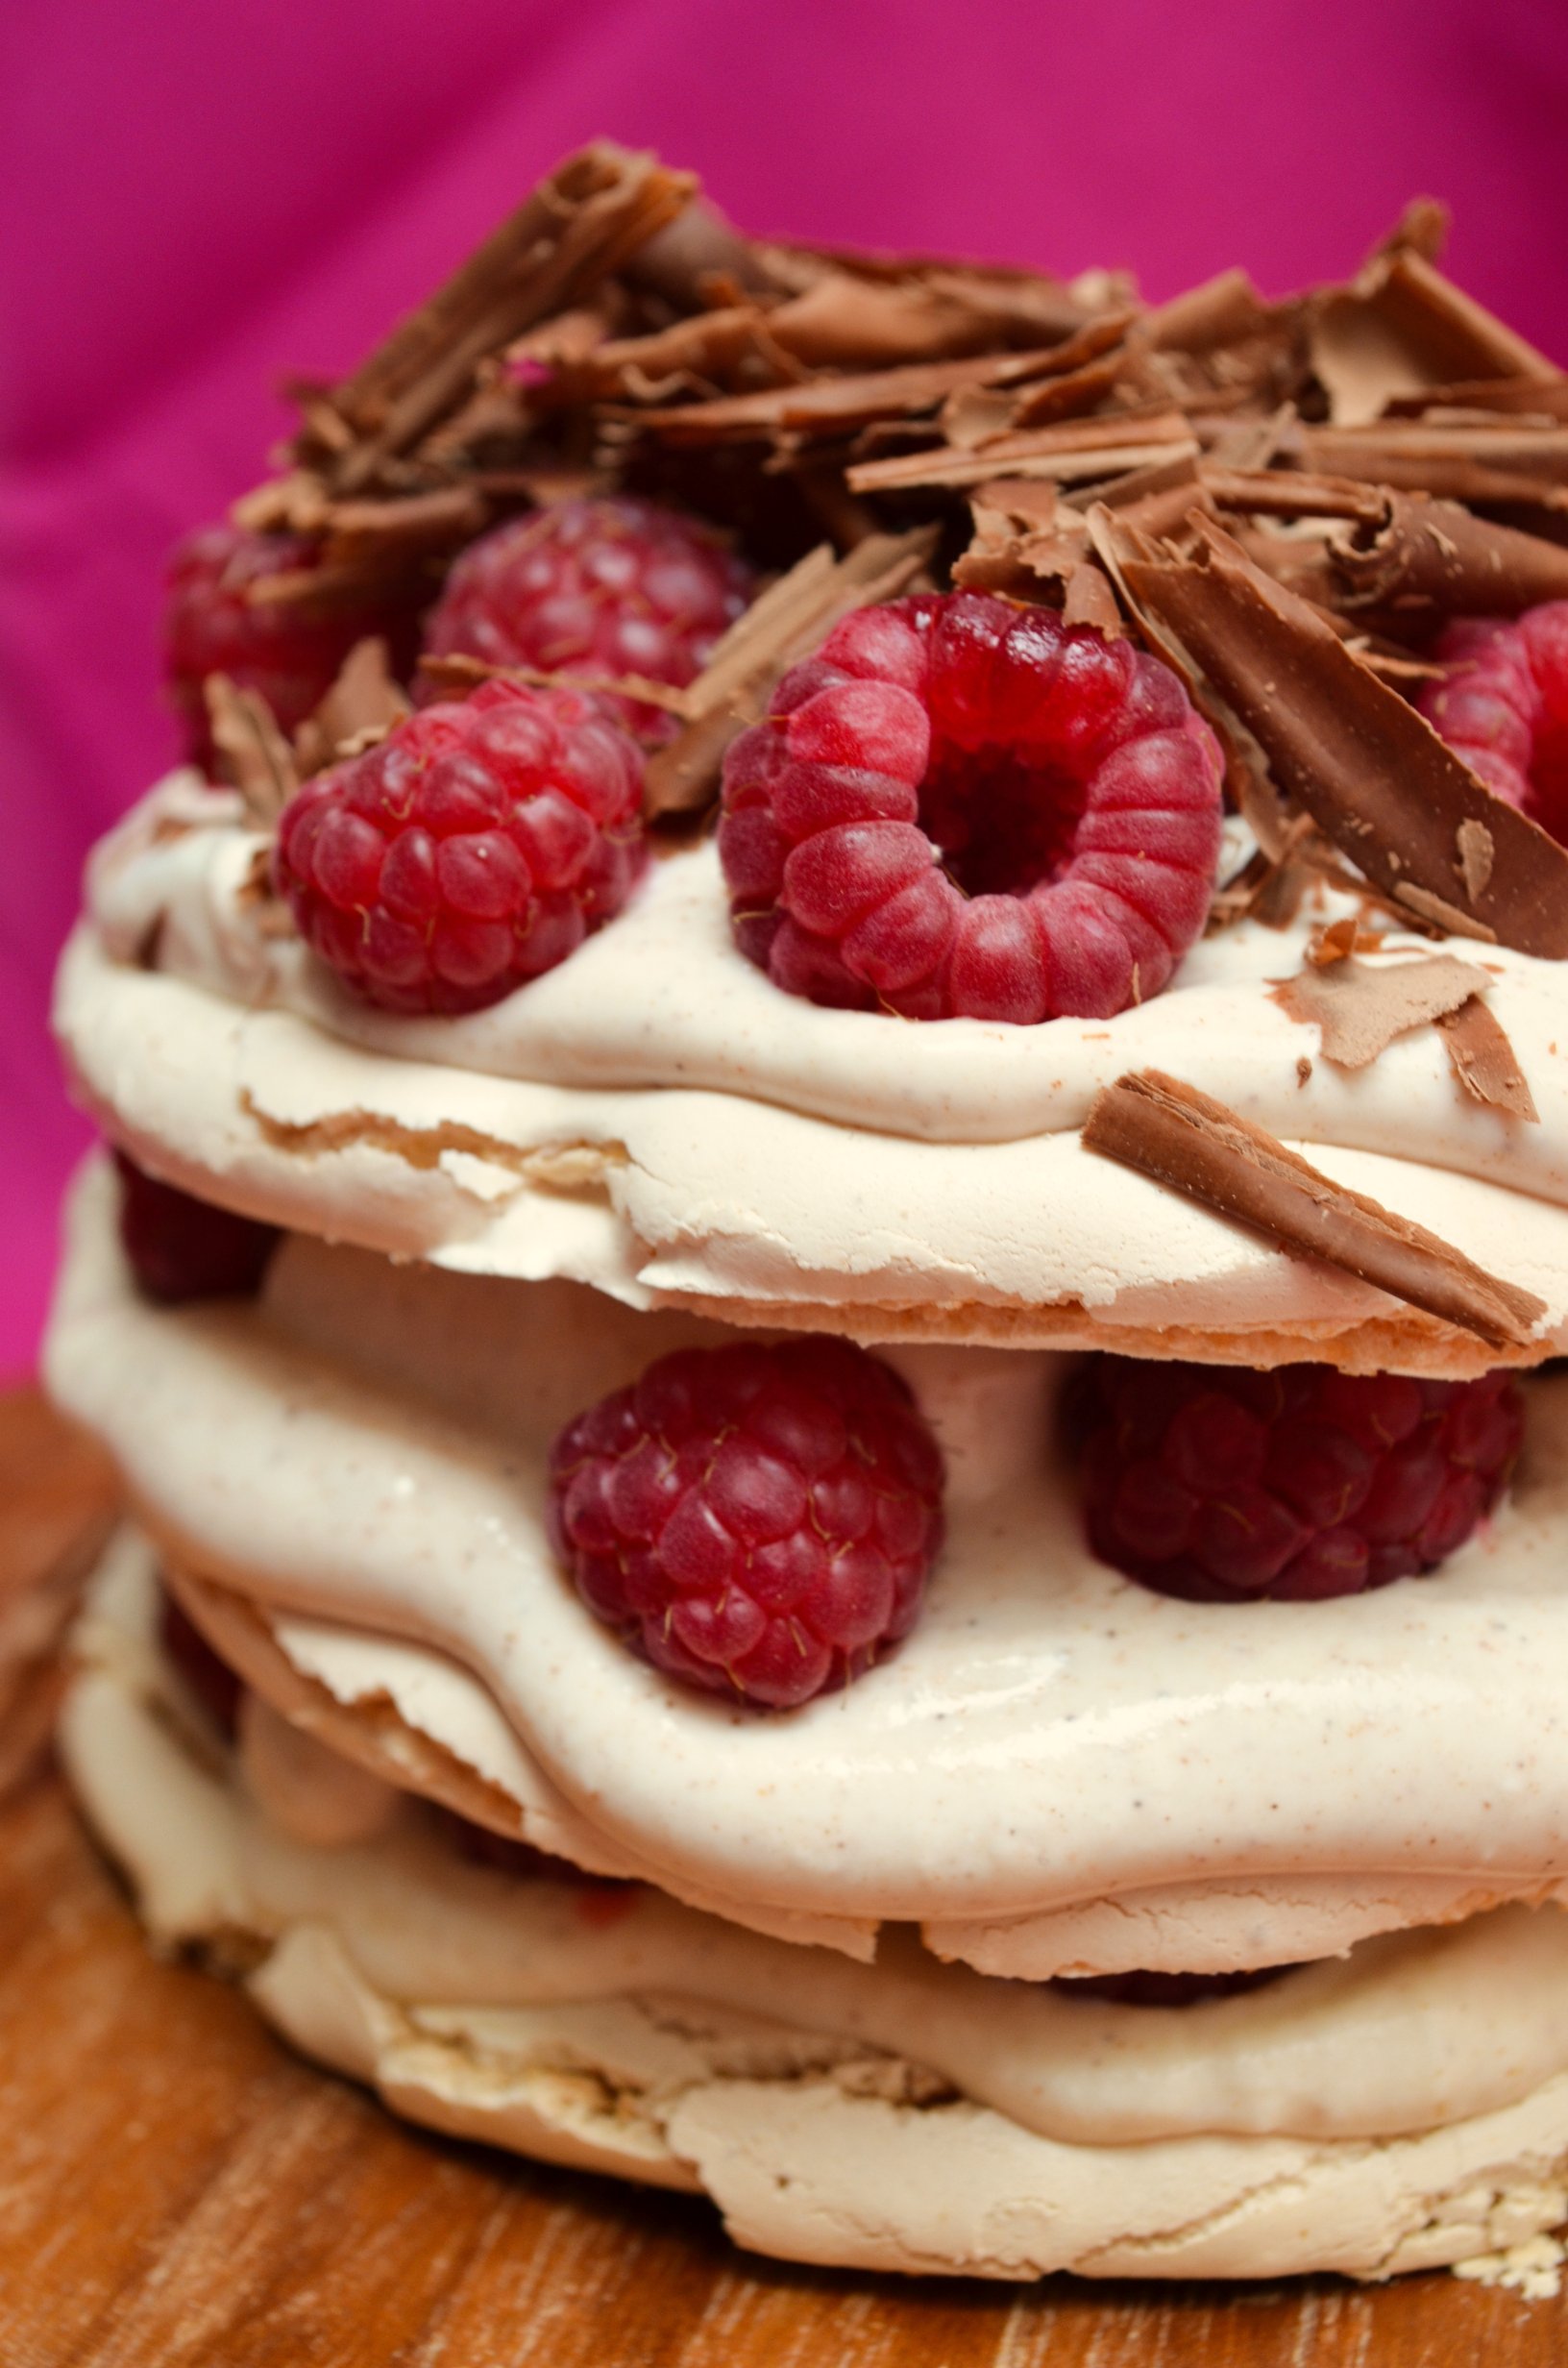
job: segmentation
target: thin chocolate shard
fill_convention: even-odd
[[[237,686],[222,673],[207,676],[203,687],[213,741],[223,774],[240,792],[253,826],[269,831],[300,784],[292,749],[279,727],[265,699],[258,692]]]
[[[1238,344],[1267,329],[1274,314],[1245,271],[1234,266],[1145,313],[1139,329],[1140,337],[1155,351],[1171,351],[1197,356]]]
[[[1090,543],[1149,648],[1171,665],[1215,733],[1223,752],[1225,788],[1269,862],[1282,864],[1289,851],[1292,821],[1270,777],[1265,754],[1238,713],[1218,692],[1164,610],[1142,595],[1128,567],[1153,546],[1127,524],[1125,514],[1098,501],[1089,509],[1087,522]]]
[[[935,551],[938,530],[930,527],[900,535],[873,534],[837,560],[826,544],[818,547],[769,588],[735,621],[714,651],[705,669],[683,693],[690,719],[676,738],[650,757],[645,772],[645,810],[650,817],[699,811],[717,792],[723,753],[732,740],[761,714],[772,690],[789,667],[815,648],[841,618],[856,608],[898,597],[924,572]]]
[[[1385,525],[1389,507],[1384,493],[1356,481],[1331,478],[1298,470],[1246,469],[1221,467],[1211,460],[1202,462],[1194,474],[1218,508],[1286,519],[1317,518],[1354,521],[1375,527]]]
[[[967,487],[998,476],[1045,477],[1064,482],[1116,476],[1136,467],[1196,456],[1200,448],[1184,413],[1170,406],[992,436],[976,449],[949,446],[852,465],[846,473],[850,490],[860,493],[929,486]]]
[[[763,249],[743,234],[707,199],[698,195],[628,259],[626,277],[636,284],[651,290],[685,312],[701,309],[716,280],[726,279],[751,296],[778,292],[786,284],[771,265]]]
[[[1337,639],[1328,620],[1252,563],[1235,541],[1207,520],[1199,520],[1200,551],[1188,559],[1123,531],[1119,570],[1137,602],[1175,637],[1262,750],[1274,777],[1375,886],[1429,918],[1458,923],[1525,952],[1559,959],[1568,954],[1568,851],[1485,786],[1405,701]],[[1493,845],[1489,878],[1473,899],[1456,855],[1458,829],[1467,820],[1484,826]]]
[[[1478,994],[1437,1020],[1455,1077],[1469,1098],[1527,1122],[1539,1122],[1534,1100],[1510,1041],[1492,1008]]]
[[[955,586],[995,593],[1023,602],[1058,605],[1068,624],[1088,623],[1114,639],[1125,630],[1112,583],[1089,552],[1087,523],[1081,514],[1060,502],[1049,481],[1002,480],[981,488],[971,503],[975,530],[969,547],[953,564],[952,579]]]
[[[1156,1069],[1125,1074],[1098,1095],[1081,1130],[1085,1147],[1119,1162],[1270,1240],[1287,1253],[1319,1259],[1501,1348],[1529,1346],[1547,1309],[1535,1295],[1484,1271],[1441,1238],[1327,1177],[1271,1135],[1199,1090]]]
[[[1336,424],[1359,425],[1379,419],[1391,402],[1453,381],[1522,376],[1548,382],[1561,376],[1554,364],[1456,285],[1411,241],[1380,250],[1352,285],[1319,301],[1309,335],[1313,371],[1330,398],[1331,417]]]
[[[1359,916],[1347,916],[1336,920],[1314,933],[1306,950],[1306,963],[1316,969],[1324,969],[1345,961],[1360,951],[1378,950],[1383,941],[1377,933],[1365,930]]]
[[[1419,393],[1391,400],[1385,415],[1390,419],[1427,417],[1439,413],[1501,412],[1532,417],[1539,425],[1568,418],[1568,374],[1554,382],[1525,377],[1461,382],[1425,389]]]
[[[1446,932],[1491,944],[1500,943],[1498,932],[1434,893],[1427,891],[1409,881],[1404,881],[1393,890],[1394,900],[1428,923]]]
[[[1050,370],[1053,349],[1030,353],[1004,353],[926,363],[918,363],[849,375],[814,377],[796,384],[698,403],[638,412],[635,425],[669,441],[704,443],[728,438],[746,439],[790,432],[819,435],[839,433],[875,422],[932,413],[947,396],[962,387],[1020,384]]]
[[[1361,510],[1355,531],[1329,536],[1325,548],[1329,562],[1343,587],[1340,604],[1346,609],[1396,610],[1411,624],[1457,616],[1516,616],[1532,605],[1568,598],[1568,548],[1536,535],[1479,518],[1458,503],[1392,491],[1380,495],[1372,516]]]
[[[1530,503],[1559,514],[1568,504],[1568,423],[1535,426],[1500,414],[1455,424],[1430,419],[1388,418],[1364,426],[1303,426],[1293,440],[1301,463],[1309,469],[1392,488],[1466,502]]]
[[[408,700],[391,673],[386,642],[378,637],[369,637],[354,645],[323,701],[296,731],[294,749],[298,771],[303,777],[375,745],[412,711]]]
[[[772,316],[754,306],[745,305],[680,319],[649,334],[600,341],[580,356],[560,360],[547,381],[529,389],[529,407],[538,418],[603,402],[657,407],[720,387],[767,388],[804,382],[806,370],[785,352],[772,333]]]
[[[1271,999],[1295,1022],[1320,1027],[1322,1055],[1340,1069],[1355,1071],[1369,1066],[1396,1038],[1458,1010],[1466,1000],[1485,993],[1490,982],[1484,973],[1456,957],[1441,954],[1371,966],[1351,952],[1327,963],[1311,961],[1300,973],[1270,987]]]
[[[612,677],[568,670],[540,669],[522,663],[492,663],[459,653],[438,655],[423,654],[418,661],[418,673],[435,687],[463,698],[480,683],[492,679],[510,680],[531,686],[606,695],[660,707],[685,720],[695,713],[690,692],[634,673]]]

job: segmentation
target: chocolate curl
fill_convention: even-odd
[[[1271,997],[1292,1021],[1319,1027],[1323,1057],[1350,1072],[1369,1065],[1399,1036],[1444,1018],[1486,992],[1491,982],[1484,972],[1453,956],[1441,954],[1371,966],[1356,957],[1353,938],[1348,948],[1326,942],[1309,952],[1307,966],[1295,975],[1270,987]]]
[[[1385,418],[1364,426],[1303,427],[1293,439],[1300,461],[1308,469],[1395,489],[1467,502],[1528,504],[1557,514],[1568,508],[1568,423],[1537,426],[1498,413],[1493,421]]]
[[[1089,540],[1149,647],[1170,665],[1217,736],[1223,755],[1225,787],[1236,808],[1249,826],[1268,865],[1283,866],[1292,844],[1292,821],[1270,779],[1264,755],[1238,714],[1217,694],[1197,658],[1159,609],[1141,597],[1127,571],[1127,563],[1154,546],[1128,524],[1129,513],[1098,500],[1088,510]],[[1194,529],[1200,512],[1195,506],[1188,511],[1187,524]]]
[[[356,493],[375,481],[386,462],[405,451],[470,392],[481,362],[536,324],[578,303],[677,215],[697,187],[695,176],[666,171],[651,156],[595,141],[564,161],[427,303],[398,326],[355,373],[322,398],[322,407],[347,432],[343,449],[328,457],[324,472],[338,494]]]
[[[1424,918],[1550,959],[1568,956],[1568,851],[1485,786],[1408,703],[1337,638],[1331,625],[1312,606],[1256,567],[1233,539],[1207,520],[1197,520],[1200,549],[1188,559],[1122,530],[1118,565],[1134,599],[1172,633],[1262,751],[1275,779],[1377,888]],[[1490,842],[1492,865],[1483,882],[1458,836],[1467,824],[1481,826]]]
[[[374,635],[355,644],[322,701],[295,732],[294,752],[298,772],[305,777],[375,746],[412,711],[407,698],[391,673],[386,643]]]
[[[851,490],[860,493],[937,486],[962,488],[998,477],[1043,477],[1065,483],[1114,476],[1154,463],[1196,456],[1200,448],[1184,412],[1173,407],[1149,407],[1078,422],[998,434],[972,448],[945,446],[850,466],[845,475]]]
[[[1497,1349],[1531,1345],[1546,1305],[1532,1295],[1485,1272],[1441,1238],[1327,1177],[1271,1135],[1199,1090],[1156,1069],[1126,1074],[1099,1094],[1081,1131],[1085,1147],[1121,1163],[1264,1237],[1288,1253],[1321,1260],[1480,1338]]]
[[[1398,609],[1402,615],[1429,610],[1433,616],[1517,616],[1532,605],[1568,598],[1568,548],[1518,530],[1480,519],[1457,503],[1393,492],[1380,503],[1381,515],[1346,536],[1331,536],[1325,548],[1331,565],[1344,586],[1342,604],[1346,609]]]
[[[1472,1099],[1526,1122],[1538,1122],[1538,1115],[1529,1084],[1508,1037],[1488,1004],[1474,995],[1455,1011],[1439,1016],[1435,1024],[1442,1034],[1453,1073],[1462,1091]]]
[[[224,777],[239,790],[253,826],[270,831],[300,783],[293,749],[280,728],[265,698],[255,690],[236,686],[228,676],[217,672],[205,678],[203,689],[213,743]]]
[[[938,530],[933,527],[899,535],[873,534],[837,561],[827,544],[820,546],[760,596],[724,634],[703,671],[681,694],[690,720],[674,740],[649,757],[645,776],[645,810],[649,817],[700,810],[716,795],[724,752],[731,741],[761,714],[772,690],[789,667],[815,649],[838,621],[853,609],[897,597],[923,572],[935,550]]]
[[[900,366],[845,376],[812,378],[798,384],[636,413],[636,425],[672,443],[704,443],[789,434],[833,436],[884,420],[914,418],[936,410],[945,398],[962,388],[1019,385],[1052,373],[1060,349],[1047,348],[1026,353],[1012,352]]]
[[[1552,362],[1442,274],[1432,259],[1430,231],[1411,209],[1391,243],[1377,251],[1352,286],[1327,295],[1318,305],[1310,336],[1313,371],[1330,396],[1333,421],[1353,426],[1377,420],[1391,402],[1453,381],[1524,377],[1547,383],[1562,376]]]

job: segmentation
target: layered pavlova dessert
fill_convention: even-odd
[[[54,1392],[115,1454],[133,1509],[82,1621],[62,1746],[82,1800],[159,1941],[201,1947],[295,2044],[437,2129],[713,2197],[742,2243],[810,2260],[1001,2276],[1384,2273],[1506,2253],[1568,2217],[1568,380],[1441,276],[1436,210],[1418,206],[1351,283],[1269,305],[1236,272],[1152,310],[1120,283],[751,242],[652,160],[599,145],[576,158],[347,380],[309,389],[282,469],[175,560],[167,647],[189,755],[95,851],[57,1004],[70,1074],[111,1146],[80,1178],[48,1356]]]

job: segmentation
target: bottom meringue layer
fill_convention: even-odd
[[[129,1533],[108,1557],[83,1627],[61,1743],[91,1821],[134,1880],[146,1923],[161,1940],[207,1944],[237,1969],[262,2013],[308,2055],[366,2081],[408,2119],[540,2158],[711,2195],[738,2242],[786,2257],[849,2266],[1025,2279],[1062,2268],[1100,2276],[1270,2276],[1320,2268],[1375,2278],[1509,2248],[1568,2217],[1568,1915],[1508,1908],[1444,1931],[1403,1934],[1239,1995],[1171,2010],[1115,2005],[940,1964],[904,1933],[888,1934],[872,1966],[746,1932],[650,1890],[523,1877],[470,1862],[450,1821],[335,1758],[262,1705],[227,1750],[158,1649],[154,1557]]]

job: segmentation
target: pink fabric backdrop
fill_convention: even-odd
[[[1568,14],[1557,0],[1220,0],[1196,11],[1161,0],[786,0],[769,12],[728,0],[473,0],[439,12],[423,0],[55,0],[50,11],[12,9],[0,77],[8,170],[0,192],[5,429],[0,467],[0,1200],[9,1221],[0,1286],[0,1373],[26,1369],[45,1298],[61,1182],[86,1133],[66,1108],[43,1025],[49,971],[73,909],[82,851],[170,753],[156,680],[157,577],[166,544],[251,482],[283,415],[268,389],[286,368],[345,366],[561,153],[600,130],[700,169],[715,196],[748,227],[888,245],[944,247],[1075,268],[1091,261],[1132,262],[1155,297],[1240,259],[1271,292],[1348,267],[1413,192],[1435,190],[1456,207],[1455,273],[1549,350],[1568,356],[1568,294],[1562,275]]]

